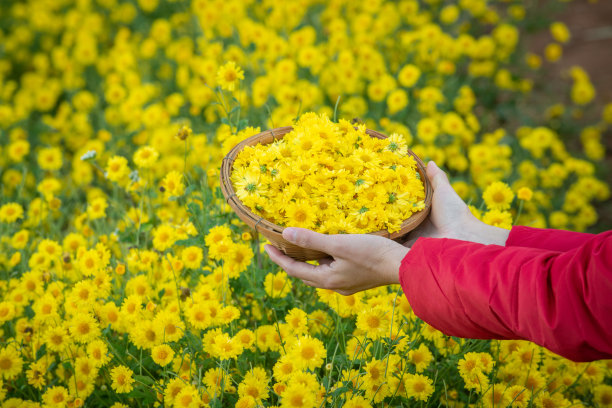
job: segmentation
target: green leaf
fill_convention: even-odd
[[[148,385],[152,385],[155,383],[153,379],[147,376],[138,375],[134,375],[134,379],[139,382]]]

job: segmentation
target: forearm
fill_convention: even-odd
[[[505,246],[511,230],[492,226],[473,218],[465,227],[458,230],[458,236],[456,239],[487,245],[496,245]]]

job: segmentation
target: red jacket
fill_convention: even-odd
[[[399,276],[402,287],[416,315],[434,327],[449,335],[470,338],[521,339],[530,340],[572,360],[583,361],[612,358],[612,230],[597,235],[556,230],[514,227],[511,231],[505,246],[486,245],[450,239],[419,238],[402,261]]]

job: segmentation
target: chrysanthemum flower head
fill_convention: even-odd
[[[230,91],[234,91],[236,87],[240,80],[244,79],[244,71],[233,61],[228,61],[227,63],[220,67],[217,73],[217,82],[222,89]]]
[[[134,379],[133,376],[133,371],[124,365],[120,365],[115,367],[111,370],[110,374],[112,381],[111,387],[118,393],[126,393],[130,392],[133,388]]]

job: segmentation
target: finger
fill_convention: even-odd
[[[440,187],[445,184],[450,185],[448,178],[445,172],[439,168],[435,162],[429,161],[426,169],[427,175],[429,179],[432,184],[434,191]]]
[[[282,234],[285,239],[290,242],[301,247],[317,250],[331,255],[335,246],[333,237],[329,235],[318,233],[309,229],[293,227],[289,227],[284,229]]]
[[[320,275],[316,272],[317,267],[307,263],[297,261],[284,254],[278,249],[271,245],[265,245],[264,249],[268,254],[273,262],[274,262],[279,266],[289,275],[299,279],[317,282]]]
[[[302,280],[302,282],[306,285],[310,287],[318,288],[319,286],[314,282],[306,280]]]

